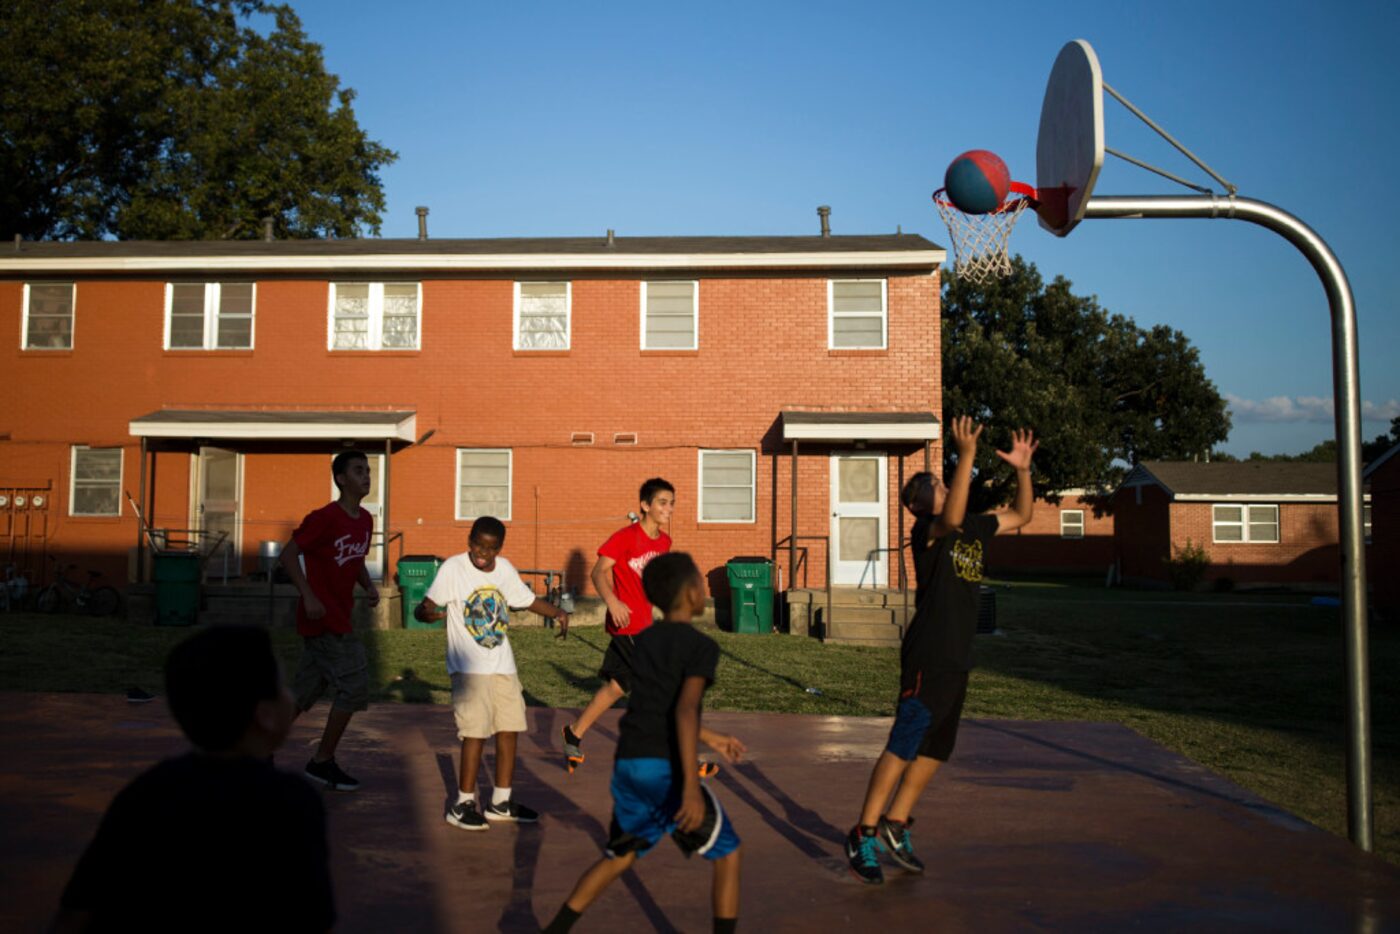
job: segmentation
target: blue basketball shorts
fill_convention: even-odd
[[[909,761],[921,756],[946,762],[954,749],[968,682],[968,672],[944,672],[921,683],[919,692],[900,699],[886,749],[898,758]]]
[[[696,830],[686,833],[677,830],[674,815],[681,805],[682,781],[675,776],[669,758],[616,759],[611,784],[613,811],[609,839],[605,852],[609,858],[632,853],[643,856],[664,836],[670,834],[678,847],[688,856],[696,854],[710,860],[717,860],[735,851],[740,846],[740,840],[717,797],[705,782],[700,784],[706,807],[705,818]]]

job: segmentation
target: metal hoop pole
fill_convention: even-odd
[[[1348,823],[1350,841],[1365,851],[1372,851],[1371,727],[1366,590],[1362,519],[1361,434],[1357,327],[1352,293],[1341,263],[1318,234],[1294,216],[1270,204],[1252,199],[1223,196],[1092,197],[1087,204],[1085,218],[1221,218],[1247,221],[1279,233],[1305,255],[1322,281],[1331,312],[1335,431],[1338,448],[1338,506],[1342,559],[1341,597],[1346,646],[1348,744],[1347,749]]]

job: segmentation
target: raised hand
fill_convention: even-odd
[[[997,456],[1018,471],[1030,469],[1035,451],[1038,449],[1038,442],[1034,438],[1033,432],[1028,429],[1019,429],[1012,432],[1012,445],[1009,451],[996,451]]]
[[[983,426],[976,424],[970,416],[964,415],[953,418],[950,427],[950,434],[960,461],[965,458],[970,459],[975,453],[978,440],[983,430]]]

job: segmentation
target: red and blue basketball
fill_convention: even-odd
[[[956,157],[949,166],[945,175],[944,186],[948,199],[960,210],[969,214],[984,214],[995,210],[1001,206],[1008,194],[1011,182],[1008,168],[1001,158],[987,150],[970,150]]]

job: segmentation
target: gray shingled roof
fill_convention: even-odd
[[[440,239],[309,239],[213,241],[21,241],[17,248],[0,244],[0,257],[43,259],[234,256],[241,257],[389,255],[560,254],[640,254],[655,255],[678,254],[894,252],[943,249],[916,233],[883,235],[809,236],[723,236],[617,237],[611,247],[603,237]]]
[[[1322,495],[1335,496],[1337,491],[1337,468],[1335,463],[1319,463],[1252,461],[1234,463],[1150,461],[1137,465],[1169,491],[1177,496],[1300,495]]]

